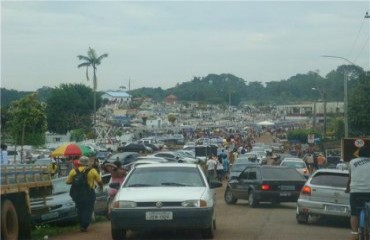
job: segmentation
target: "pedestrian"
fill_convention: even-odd
[[[218,158],[217,162],[216,171],[217,175],[217,179],[220,181],[222,181],[223,177],[224,171],[222,160],[223,159],[219,160]]]
[[[308,152],[303,158],[304,161],[308,167],[309,173],[312,174],[314,170],[314,161],[313,156],[311,152]]]
[[[101,178],[99,174],[95,169],[90,167],[90,162],[88,157],[82,156],[79,160],[78,167],[70,171],[65,184],[72,184],[70,194],[76,206],[80,228],[81,232],[86,232],[88,227],[90,224],[94,207],[96,197],[95,192],[95,184],[99,184],[100,191],[103,191],[103,183]],[[81,184],[77,186],[77,178]]]
[[[223,166],[223,168],[224,174],[223,172],[224,179],[228,180],[226,179],[228,179],[229,171],[230,162],[229,161],[226,154],[224,155],[223,156],[222,162]]]
[[[51,162],[48,167],[49,172],[51,177],[53,178],[57,176],[58,168],[56,161],[53,159],[52,158]]]
[[[215,180],[216,176],[217,160],[211,155],[210,154],[209,158],[206,163],[207,175],[207,176],[209,182],[213,180]]]
[[[1,144],[1,165],[7,165],[9,163],[8,160],[7,145],[3,144]]]
[[[111,173],[111,178],[110,183],[118,183],[121,185],[123,182],[127,174],[127,170],[123,167],[121,161],[117,160],[114,162],[105,164],[109,173]],[[109,206],[118,191],[117,189],[109,187],[108,191],[109,199]],[[108,212],[108,216],[110,216],[110,211],[111,209],[109,207]]]
[[[365,202],[369,202],[370,200],[370,152],[366,146],[359,149],[358,158],[352,159],[349,163],[348,169],[349,171],[349,176],[345,192],[350,193],[350,200],[351,216],[350,220],[351,226],[352,240],[356,240],[359,238],[358,233],[358,217],[360,212],[363,207]]]
[[[319,154],[316,159],[317,164],[317,168],[320,169],[325,167],[327,162],[325,157],[324,157],[322,153],[319,153]]]

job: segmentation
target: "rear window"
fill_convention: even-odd
[[[301,180],[305,178],[297,171],[298,170],[291,168],[287,168],[274,167],[270,168],[262,168],[262,173],[263,179],[268,180],[280,180],[278,179],[287,180]]]
[[[331,173],[318,173],[312,178],[310,183],[314,185],[324,186],[337,187],[345,188],[349,177],[347,174]]]

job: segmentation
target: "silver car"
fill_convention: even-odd
[[[345,192],[346,185],[348,180],[349,174],[348,170],[326,169],[320,169],[313,173],[302,189],[297,203],[296,216],[297,223],[307,223],[310,216],[317,216],[350,217],[350,213],[349,194]]]
[[[111,205],[111,233],[113,239],[124,239],[127,230],[177,229],[200,229],[204,238],[213,238],[216,223],[215,206],[215,194],[212,188],[216,187],[220,187],[223,183],[208,183],[205,175],[201,168],[198,164],[176,163],[155,163],[140,165],[132,169],[121,186],[115,186],[112,182],[111,187],[120,188]]]

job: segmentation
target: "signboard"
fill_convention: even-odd
[[[312,142],[313,144],[315,139],[314,138],[314,134],[308,134],[307,138],[307,142],[312,144]]]
[[[358,157],[359,151],[361,148],[365,148],[366,149],[368,153],[367,155],[370,156],[370,139],[360,138],[345,138],[343,139],[342,140],[342,156],[344,161],[347,162],[348,162],[353,159]]]

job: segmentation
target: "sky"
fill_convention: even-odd
[[[74,84],[82,83],[92,87],[92,82],[86,80],[85,68],[76,68],[81,62],[76,55],[86,55],[89,47],[93,48],[100,55],[107,53],[108,57],[103,59],[97,70],[98,91],[117,90],[121,87],[132,90],[143,87],[168,89],[184,82],[189,82],[195,77],[205,77],[209,74],[232,74],[249,82],[267,82],[284,80],[296,75],[316,71],[323,77],[339,66],[350,62],[361,67],[366,71],[370,71],[370,18],[364,18],[370,7],[370,1],[108,1],[50,1],[1,1],[1,87],[21,91],[34,91],[44,86],[51,87],[59,87],[61,83]],[[336,56],[340,58],[322,57],[324,55]]]

